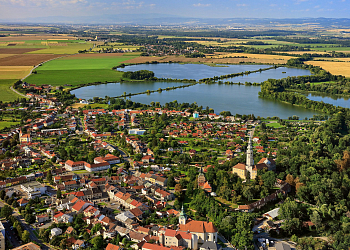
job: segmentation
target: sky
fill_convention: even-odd
[[[161,14],[185,17],[206,18],[291,18],[314,17],[343,18],[350,18],[350,0],[248,0],[154,0],[0,0],[0,19],[5,20],[11,20],[21,18],[43,17],[56,16],[91,16],[129,14]]]

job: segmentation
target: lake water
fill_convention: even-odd
[[[349,97],[341,97],[333,95],[324,95],[311,93],[307,95],[307,97],[308,99],[316,101],[323,101],[324,103],[328,103],[333,105],[348,108],[350,108],[350,104]]]
[[[118,68],[118,71],[124,71],[122,72],[130,71],[147,70],[155,72],[155,77],[160,78],[183,79],[193,79],[197,80],[205,78],[211,78],[211,77],[243,72],[248,71],[252,71],[271,67],[271,65],[226,65],[222,64],[215,67],[210,66],[203,64],[192,64],[162,63],[157,64],[143,64],[127,66],[124,68]],[[306,74],[311,74],[308,70]]]
[[[152,102],[159,102],[162,104],[176,100],[180,103],[184,102],[191,103],[195,102],[200,106],[213,108],[216,114],[222,111],[231,111],[232,114],[252,114],[263,117],[272,116],[277,116],[281,118],[287,118],[293,115],[297,115],[302,119],[306,117],[310,118],[315,114],[320,114],[316,112],[280,102],[257,97],[261,87],[255,86],[214,84],[209,85],[205,84],[198,84],[190,87],[167,91],[153,93],[149,95],[145,94],[130,97],[130,99],[137,102],[148,104]],[[212,67],[201,64],[145,64],[129,66],[121,70],[127,71],[148,70],[154,71],[156,77],[163,78],[190,79],[199,79],[228,74],[255,70],[262,68],[271,67],[268,65],[228,65],[228,67]],[[122,83],[113,83],[83,87],[72,91],[71,93],[82,99],[91,99],[96,96],[104,98],[106,96],[114,97],[122,95],[124,92],[129,93],[136,93],[163,88],[182,85],[186,83],[178,82],[124,82]],[[291,68],[278,68],[231,79],[222,81],[245,82],[262,82],[270,78],[283,78],[289,76],[310,75],[310,71]]]

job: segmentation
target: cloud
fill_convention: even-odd
[[[208,7],[212,5],[210,4],[206,4],[196,3],[198,4],[193,4],[194,7]]]
[[[241,7],[245,7],[249,5],[245,4],[236,4],[236,6]]]
[[[125,9],[130,10],[135,9],[139,9],[143,7],[154,7],[155,5],[156,4],[145,5],[143,1],[139,2],[137,2],[133,0],[124,0],[121,2],[114,2],[111,4],[113,7],[117,7],[119,9]]]
[[[31,7],[39,6],[46,7],[56,7],[60,5],[75,4],[86,3],[86,0],[41,0],[0,0],[0,2],[7,3],[8,3],[15,6],[19,6],[26,7],[24,6]]]
[[[276,4],[271,4],[268,6],[272,7],[276,7],[278,5]]]

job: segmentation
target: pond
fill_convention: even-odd
[[[328,103],[333,105],[342,107],[346,108],[350,108],[350,104],[349,97],[342,97],[334,95],[321,94],[309,93],[310,94],[306,94],[307,98],[314,101],[323,101],[324,103]]]
[[[296,115],[303,119],[320,113],[280,102],[266,99],[259,98],[258,93],[261,87],[255,86],[215,84],[198,84],[190,87],[167,91],[153,93],[149,95],[145,94],[130,97],[130,99],[137,102],[148,104],[152,102],[159,102],[162,104],[176,100],[180,103],[184,102],[191,103],[195,102],[200,106],[213,108],[216,114],[222,111],[231,111],[232,114],[252,114],[263,117],[272,116],[277,116],[281,118],[287,118],[291,116]],[[229,67],[211,67],[207,65],[199,64],[173,64],[148,64],[128,66],[123,69],[124,71],[149,70],[153,71],[158,78],[195,79],[199,79],[228,74],[255,70],[262,68],[270,67],[270,65],[226,65]],[[106,96],[114,97],[122,95],[125,91],[127,93],[136,93],[168,87],[184,85],[186,83],[180,82],[123,82],[121,83],[113,83],[83,87],[72,91],[78,98],[87,99],[91,99],[96,96],[104,98]],[[307,75],[311,75],[308,70],[289,68],[277,68],[227,80],[222,81],[243,82],[262,82],[270,78],[276,79],[290,76]]]
[[[122,72],[130,71],[147,70],[155,72],[155,77],[160,78],[183,79],[192,79],[199,80],[205,78],[211,78],[211,77],[243,72],[268,68],[273,65],[235,65],[219,64],[213,67],[205,64],[188,64],[166,63],[161,63],[157,64],[143,64],[127,66],[124,68],[118,68],[118,71],[124,71]],[[279,68],[243,76],[223,80],[223,81],[244,82],[248,81],[253,82],[262,82],[270,78],[279,79],[289,76],[310,75],[310,71],[301,69],[280,67],[282,68]]]

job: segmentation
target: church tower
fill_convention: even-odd
[[[181,214],[180,212],[179,220],[179,224],[185,225],[186,223],[187,217],[184,210],[183,206],[182,204]]]
[[[251,137],[249,137],[249,140],[247,149],[246,158],[247,156],[246,161],[246,170],[250,172],[250,176],[252,176],[252,170],[254,166],[253,151]]]

